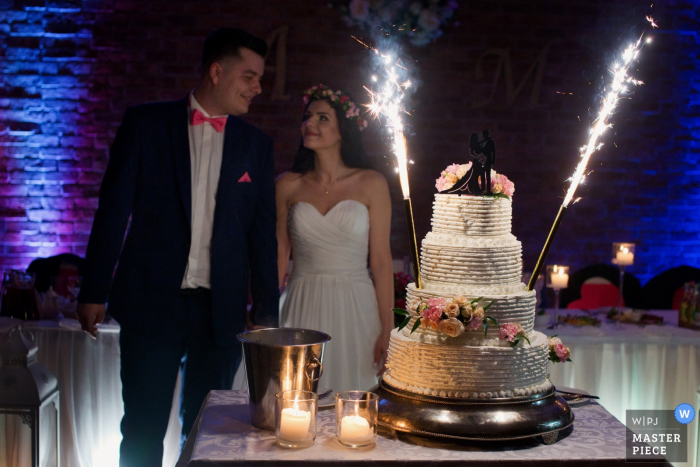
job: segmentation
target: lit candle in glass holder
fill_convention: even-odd
[[[348,391],[336,394],[336,435],[340,443],[346,446],[354,448],[369,446],[375,442],[378,414],[378,395],[363,391]]]
[[[553,327],[558,325],[559,295],[560,290],[568,287],[569,273],[569,266],[553,265],[547,265],[546,286],[553,289],[555,294],[553,319],[552,323]]]
[[[617,327],[621,328],[621,320],[623,304],[623,287],[625,267],[633,265],[634,261],[635,244],[631,243],[613,243],[612,250],[612,263],[618,265],[620,271],[618,289],[619,287],[619,296],[617,312]]]
[[[316,419],[318,399],[317,395],[309,391],[289,390],[276,393],[276,440],[281,446],[294,448],[312,445],[316,435]]]
[[[613,258],[612,263],[621,266],[626,266],[633,265],[634,261],[634,249],[635,245],[630,243],[613,243]]]

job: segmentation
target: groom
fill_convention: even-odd
[[[83,329],[94,337],[105,314],[105,302],[109,300],[109,312],[120,323],[121,368],[124,408],[120,466],[129,467],[161,465],[163,446],[178,369],[183,375],[180,412],[183,442],[189,432],[207,393],[213,389],[230,389],[242,352],[235,335],[245,329],[249,280],[253,303],[250,315],[253,326],[278,326],[278,287],[276,257],[273,143],[267,135],[237,117],[247,112],[252,99],[259,93],[267,47],[264,41],[238,29],[228,28],[215,30],[204,42],[202,77],[193,92],[182,100],[141,105],[127,109],[112,146],[87,251],[83,282],[79,297],[78,315]]]

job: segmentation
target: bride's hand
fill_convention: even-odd
[[[381,334],[378,338],[375,345],[374,350],[374,367],[378,369],[377,376],[381,376],[386,370],[386,358],[389,345],[389,334]]]

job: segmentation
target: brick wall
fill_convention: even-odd
[[[569,210],[550,253],[550,262],[568,263],[574,269],[595,262],[608,262],[611,241],[637,241],[637,262],[631,271],[644,281],[668,267],[683,264],[700,266],[699,78],[698,37],[698,1],[668,1],[650,8],[635,1],[461,1],[456,20],[436,43],[421,49],[407,48],[417,62],[423,84],[416,95],[409,152],[415,163],[410,174],[418,238],[428,231],[434,180],[447,164],[464,161],[469,133],[489,129],[498,147],[498,169],[515,182],[514,233],[523,241],[525,269],[532,269],[555,215],[593,118],[610,59],[644,26],[644,16],[652,11],[661,26],[642,55],[635,75],[646,82],[631,100],[622,101],[603,150],[593,157],[591,177],[578,193],[584,198]],[[0,0],[0,267],[26,267],[33,257],[66,252],[84,254],[110,145],[125,108],[138,103],[183,97],[196,83],[202,38],[216,27],[237,25],[263,37],[286,25],[286,100],[271,99],[277,73],[270,69],[263,83],[264,90],[246,118],[270,134],[276,141],[278,173],[288,169],[299,140],[300,91],[319,81],[348,90],[363,102],[365,50],[355,42],[336,11],[326,9],[324,1],[270,0],[246,6],[230,1],[158,1]],[[393,256],[401,257],[409,251],[400,191],[389,150],[380,130],[367,131],[365,142],[378,167],[389,179],[395,201],[392,234]],[[508,50],[515,87],[546,46],[547,52],[539,96],[532,104],[532,76],[510,103],[503,77],[493,86],[498,59],[492,54],[481,59],[482,74],[475,73],[478,57],[493,48]],[[472,104],[490,98],[490,103],[475,109]],[[277,66],[274,47],[268,65]]]

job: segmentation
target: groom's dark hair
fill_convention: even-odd
[[[341,136],[341,147],[340,151],[342,161],[347,167],[354,168],[368,169],[372,168],[367,154],[361,142],[361,134],[357,123],[346,118],[344,112],[333,105],[331,106],[335,112],[339,127],[339,131]],[[295,156],[291,172],[302,174],[309,172],[315,168],[315,162],[314,151],[304,146],[303,138]],[[316,100],[311,100],[304,109],[304,116],[308,109],[309,105]]]
[[[228,57],[240,57],[240,47],[247,48],[264,58],[266,56],[268,48],[267,44],[264,40],[254,36],[247,32],[236,28],[219,28],[207,36],[204,43],[202,58],[202,73],[207,74],[210,68],[213,63]]]

